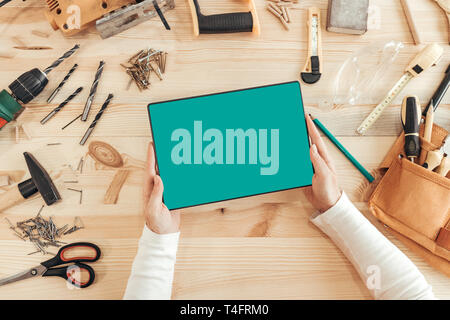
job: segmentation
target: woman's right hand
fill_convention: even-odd
[[[317,128],[309,115],[306,115],[307,125],[312,144],[310,150],[310,154],[315,173],[312,180],[312,186],[305,189],[306,196],[311,203],[319,212],[323,213],[335,205],[340,198],[342,193],[337,182],[337,177],[334,165],[330,157],[323,141]]]

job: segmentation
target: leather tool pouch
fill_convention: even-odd
[[[414,163],[407,159],[404,153],[404,134],[399,137],[381,164],[380,169],[388,169],[371,196],[369,202],[369,206],[373,215],[390,228],[394,230],[394,234],[409,247],[414,251],[419,254],[429,263],[450,277],[450,176],[444,177],[421,166],[425,161],[428,151],[439,149],[447,136],[448,132],[439,126],[434,125],[431,144],[421,138],[422,151],[418,163]],[[420,132],[422,138],[423,125]]]

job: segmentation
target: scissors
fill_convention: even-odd
[[[26,271],[17,274],[4,279],[0,280],[0,286],[18,281],[39,276],[47,277],[50,276],[55,276],[63,278],[76,287],[81,288],[87,288],[94,282],[95,276],[94,270],[82,262],[95,262],[100,258],[101,254],[99,247],[94,244],[85,242],[80,242],[67,245],[61,248],[53,258],[43,262],[39,265]],[[70,257],[68,253],[78,248],[87,248],[95,252],[95,256],[88,257],[78,256]],[[87,271],[89,278],[87,281],[82,282],[75,277],[81,271]],[[52,267],[68,264],[71,264],[69,265],[57,268]]]

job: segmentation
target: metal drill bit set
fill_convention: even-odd
[[[153,73],[160,79],[158,80],[163,80],[162,74],[164,74],[166,66],[166,61],[168,53],[150,48],[150,49],[140,51],[134,55],[128,60],[127,64],[120,64],[126,71],[126,72],[130,77],[130,84],[134,81],[140,91],[148,89],[151,84],[150,79],[151,73]]]
[[[37,215],[33,218],[18,222],[14,226],[8,218],[5,219],[16,236],[25,241],[29,240],[31,242],[35,245],[37,251],[30,253],[29,255],[41,252],[43,255],[50,254],[46,249],[49,247],[60,247],[66,243],[59,240],[62,236],[70,234],[84,228],[84,225],[80,217],[75,217],[74,223],[72,227],[67,224],[60,228],[58,228],[51,217],[47,219],[41,216],[42,206]]]
[[[100,61],[99,65],[95,74],[93,82],[82,113],[62,128],[62,131],[81,117],[81,121],[87,121],[97,90],[103,71],[105,65],[105,61]],[[84,89],[80,87],[76,90],[62,102],[45,117],[41,120],[41,124],[43,125],[56,115],[60,111]],[[87,130],[80,142],[80,145],[83,145],[89,137],[106,108],[109,104],[113,97],[113,95],[109,94],[106,100],[103,104],[92,123]],[[74,64],[73,66],[56,88],[52,92],[47,101],[49,103],[53,100],[77,68],[79,64]],[[66,58],[69,56],[70,50],[44,71],[45,72],[49,72]],[[75,46],[71,51],[78,49],[79,46]]]

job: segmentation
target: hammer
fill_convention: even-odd
[[[62,199],[60,195],[47,172],[35,158],[31,153],[24,152],[25,159],[31,178],[20,183],[15,187],[0,195],[0,212],[1,212],[11,207],[24,201],[36,193],[39,192],[48,206]]]

